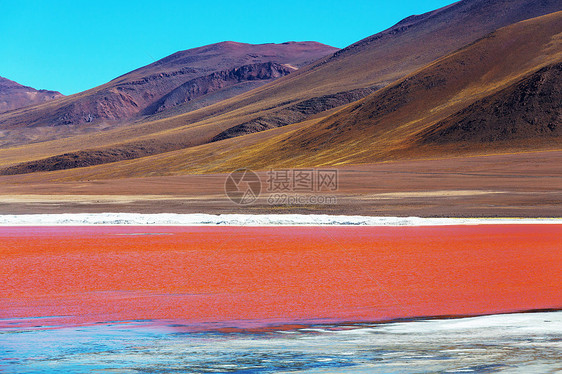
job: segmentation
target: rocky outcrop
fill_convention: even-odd
[[[297,69],[289,65],[270,62],[265,63],[261,63],[245,65],[231,69],[217,72],[188,81],[170,92],[157,102],[146,109],[144,114],[151,114],[163,111],[190,101],[196,98],[243,82],[252,81],[262,81],[266,82],[287,75]]]
[[[103,150],[88,150],[63,154],[35,161],[22,163],[0,170],[0,175],[11,175],[24,174],[33,172],[62,170],[97,165],[112,162],[134,159],[167,150],[166,148],[160,148],[156,149],[145,146],[134,147],[119,147]]]
[[[230,128],[215,136],[212,140],[213,142],[279,127],[288,125],[302,121],[311,115],[317,114],[361,99],[372,93],[382,87],[370,87],[313,98],[296,103],[275,111],[269,114],[252,120]]]

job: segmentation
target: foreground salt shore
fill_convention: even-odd
[[[210,225],[239,226],[305,226],[328,225],[344,226],[348,225],[357,226],[434,226],[457,225],[508,224],[562,224],[562,218],[431,218],[409,217],[377,217],[333,215],[255,215],[233,214],[214,215],[208,214],[149,214],[115,213],[87,213],[82,214],[40,214],[18,215],[0,215],[0,226],[71,226],[104,225],[139,225],[162,226],[201,226]]]
[[[77,373],[110,371],[129,372],[161,372],[163,367],[169,371],[194,372],[222,372],[239,370],[245,372],[356,373],[418,373],[425,372],[474,373],[488,372],[505,373],[534,373],[559,372],[562,352],[559,335],[562,328],[562,312],[543,312],[475,317],[470,318],[355,325],[318,325],[286,330],[247,333],[227,332],[188,333],[174,321],[138,321],[52,329],[34,328],[0,330],[0,351],[11,352],[3,367],[6,373],[44,372]]]

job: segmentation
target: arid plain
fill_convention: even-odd
[[[266,202],[269,194],[265,191],[257,202],[248,206],[240,206],[229,200],[224,190],[227,174],[188,175],[89,181],[45,182],[43,175],[11,176],[0,177],[0,214],[104,212],[177,213],[291,213],[352,214],[383,216],[458,217],[558,217],[562,211],[562,150],[511,154],[505,154],[430,160],[400,161],[337,168],[339,181],[337,190],[321,194],[336,197],[335,204],[317,205],[273,205]],[[267,185],[267,171],[258,172],[263,185]],[[53,176],[59,176],[61,172],[55,172]]]

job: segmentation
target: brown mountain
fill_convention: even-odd
[[[449,157],[464,154],[486,154],[492,152],[511,152],[559,148],[562,137],[562,11],[503,28],[419,70],[319,121],[313,121],[280,135],[226,155],[221,167],[227,169],[233,166],[227,159],[237,154],[236,163],[258,168],[277,166],[304,165],[312,166],[363,163],[410,158]]]
[[[126,127],[94,134],[30,145],[22,148],[0,150],[0,164],[7,166],[27,161],[16,168],[20,172],[66,169],[144,157],[136,161],[130,161],[84,170],[90,177],[126,175],[140,176],[191,171],[228,170],[236,165],[251,165],[255,167],[334,164],[356,162],[366,162],[399,157],[416,157],[409,144],[416,144],[418,148],[432,148],[419,139],[418,133],[438,122],[424,122],[424,127],[411,127],[400,121],[426,121],[419,113],[436,113],[435,121],[444,119],[489,94],[496,94],[499,87],[504,88],[543,67],[546,60],[533,61],[546,55],[531,45],[528,35],[518,49],[517,44],[505,42],[490,49],[479,41],[483,55],[472,53],[470,59],[441,71],[427,70],[443,58],[452,58],[456,50],[498,28],[534,16],[558,10],[562,7],[560,1],[540,0],[465,0],[424,15],[411,17],[391,28],[264,86],[198,110],[184,114],[158,117],[158,113]],[[523,58],[515,58],[513,77],[500,64],[505,55],[521,53],[523,47],[533,53],[522,53]],[[335,113],[339,107],[370,93],[367,101],[354,104]],[[486,77],[498,68],[506,75],[489,82]],[[497,56],[483,67],[477,62],[487,56]],[[478,77],[486,78],[482,85],[470,84],[479,82]],[[454,75],[465,67],[461,77]],[[465,87],[468,91],[456,91],[458,87]],[[376,139],[384,131],[392,132]],[[383,125],[370,126],[377,120]],[[262,134],[251,133],[273,129]]]
[[[371,36],[349,46],[288,77],[268,86],[244,100],[238,100],[237,106],[249,105],[249,110],[254,110],[252,103],[257,101],[271,103],[276,97],[279,110],[284,110],[287,102],[295,103],[327,95],[359,89],[381,88],[439,58],[458,49],[499,28],[524,20],[562,10],[562,2],[554,0],[464,0],[425,14],[408,17],[389,29]],[[263,127],[258,121],[255,128],[245,125],[249,133]],[[283,124],[298,122],[290,120],[291,115]],[[240,134],[239,130],[233,133]]]
[[[562,136],[562,60],[561,62],[549,64],[497,93],[481,99],[430,127],[419,136],[424,144],[439,144],[464,143],[465,146],[485,144],[517,140],[533,139],[536,141],[542,139]]]
[[[179,52],[117,78],[103,85],[81,93],[69,96],[51,105],[13,112],[4,117],[0,117],[0,129],[35,128],[66,126],[67,135],[80,130],[82,123],[84,129],[104,127],[141,115],[157,113],[187,103],[191,104],[181,112],[184,112],[220,101],[272,81],[337,50],[338,49],[315,42],[295,42],[255,45],[231,42],[224,42]]]
[[[0,113],[35,104],[46,102],[64,96],[60,93],[55,91],[43,90],[37,90],[33,88],[19,84],[6,78],[0,77]]]

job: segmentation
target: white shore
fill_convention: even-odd
[[[380,217],[329,215],[250,215],[227,214],[221,215],[199,214],[143,214],[121,213],[98,213],[94,214],[41,214],[19,215],[0,215],[0,226],[80,226],[103,225],[178,226],[319,226],[429,226],[464,225],[513,224],[562,224],[562,218],[430,218],[408,217]]]

